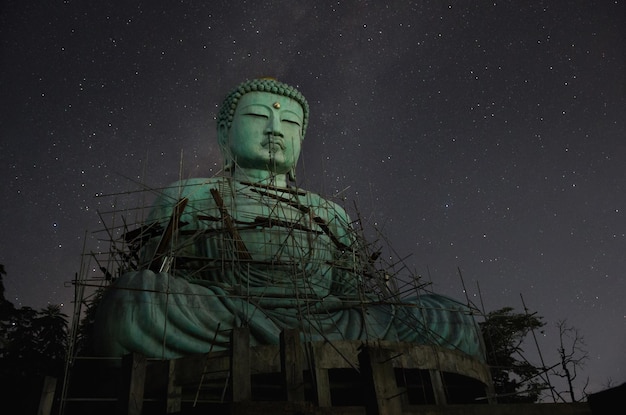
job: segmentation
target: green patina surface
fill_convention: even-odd
[[[371,279],[375,277],[370,259],[363,255],[366,243],[352,228],[350,219],[341,206],[316,194],[291,186],[309,116],[308,103],[296,89],[271,79],[244,82],[226,97],[218,117],[218,139],[228,177],[198,178],[174,183],[162,192],[154,205],[148,221],[163,230],[172,229],[171,235],[163,232],[148,240],[141,251],[142,269],[122,276],[108,289],[100,305],[96,322],[96,343],[103,355],[121,355],[132,351],[159,358],[171,358],[229,348],[230,328],[241,326],[250,326],[252,344],[276,344],[283,328],[300,328],[304,341],[331,340],[368,340],[379,339],[441,345],[483,359],[479,330],[466,306],[450,298],[432,293],[401,299],[393,296],[383,283],[375,290]],[[168,227],[176,212],[180,213],[174,227]]]

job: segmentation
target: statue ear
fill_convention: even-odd
[[[295,166],[291,169],[290,169],[287,176],[289,181],[294,182],[296,181],[296,171]]]
[[[228,137],[229,130],[225,122],[220,122],[218,126],[218,132],[217,130],[218,140],[218,145],[222,154],[224,167],[224,171],[229,171],[234,168],[234,164],[232,156],[230,149]]]

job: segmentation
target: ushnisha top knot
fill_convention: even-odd
[[[309,105],[305,98],[296,88],[278,81],[276,79],[267,77],[268,78],[260,78],[244,81],[232,90],[223,101],[218,114],[217,123],[218,126],[224,122],[229,130],[230,129],[239,99],[246,93],[255,91],[272,93],[284,96],[292,99],[299,103],[303,110],[303,114],[302,137],[304,137],[308,123],[309,117]]]

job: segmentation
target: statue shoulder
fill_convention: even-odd
[[[204,178],[192,178],[176,181],[161,189],[160,196],[160,200],[176,201],[183,198],[195,199],[204,190],[218,187],[228,182],[229,179],[220,177]]]
[[[210,189],[223,187],[229,183],[229,178],[213,177],[215,178],[191,178],[174,182],[163,188],[159,188],[159,193],[156,199],[152,205],[150,216],[150,220],[162,220],[170,217],[173,207],[182,199],[187,199],[186,208],[187,213],[193,210],[204,209],[213,204],[210,194]]]
[[[317,215],[328,221],[334,219],[342,219],[342,221],[349,222],[349,216],[343,207],[339,204],[316,193],[308,192],[306,194],[307,203],[306,204],[312,208]]]

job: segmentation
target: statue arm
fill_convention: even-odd
[[[168,225],[173,225],[174,229],[180,225],[184,226],[196,221],[194,213],[203,207],[206,203],[206,197],[207,189],[212,182],[212,179],[195,178],[186,180],[174,182],[160,192],[152,206],[146,222],[155,232],[143,245],[141,252],[141,259],[142,267],[148,268],[157,254],[157,251],[167,237]],[[175,216],[178,223],[170,223]]]
[[[331,294],[332,294],[344,299],[353,299],[358,297],[358,290],[360,283],[360,276],[358,272],[358,252],[356,252],[358,238],[352,226],[350,217],[342,207],[332,202],[328,202],[328,207],[324,210],[328,213],[326,219],[334,244],[334,249],[331,288]]]

